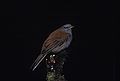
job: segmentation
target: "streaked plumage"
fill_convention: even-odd
[[[69,46],[72,39],[72,33],[71,28],[72,28],[74,27],[70,24],[65,24],[67,25],[64,25],[51,33],[48,37],[43,44],[42,48],[41,53],[37,58],[33,64],[32,67],[33,71],[46,56],[48,54],[52,52],[55,53],[57,53],[66,48]]]

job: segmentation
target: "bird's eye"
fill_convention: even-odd
[[[66,29],[70,27],[64,27]]]

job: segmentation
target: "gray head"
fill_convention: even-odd
[[[66,24],[64,25],[59,28],[63,31],[68,32],[66,33],[71,33],[71,28],[75,27],[70,24]]]
[[[62,26],[64,29],[70,29],[74,27],[75,26],[73,26],[70,24],[66,24]]]
[[[75,27],[70,24],[66,24],[61,27],[59,28],[65,31],[71,31],[71,28]]]

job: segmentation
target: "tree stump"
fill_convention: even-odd
[[[67,56],[67,52],[65,50],[59,53],[55,54],[52,53],[48,55],[46,59],[47,73],[47,78],[46,76],[47,81],[68,81],[66,80],[65,80],[63,72],[63,66]]]

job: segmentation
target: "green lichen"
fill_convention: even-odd
[[[55,73],[53,72],[48,72],[47,75],[47,81],[55,81]]]

